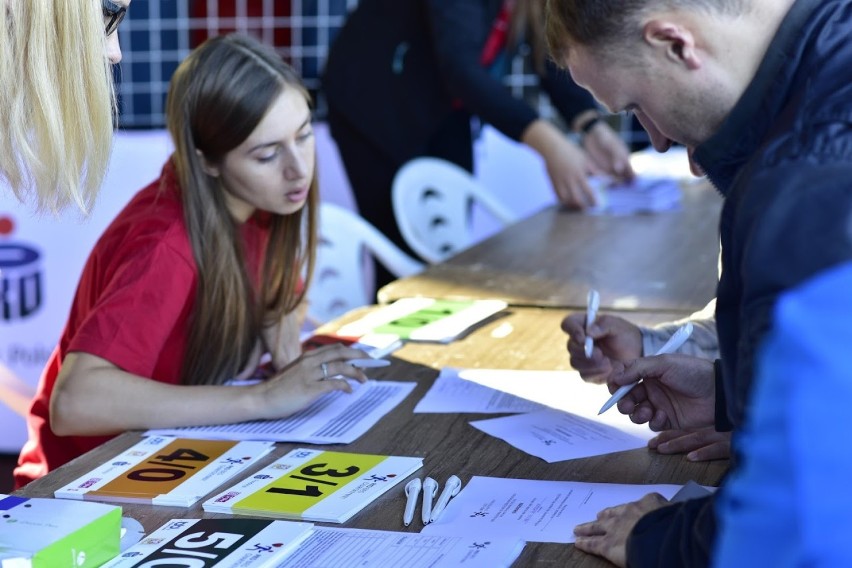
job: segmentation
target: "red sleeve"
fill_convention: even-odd
[[[188,322],[195,296],[195,267],[166,241],[136,243],[113,253],[123,258],[104,260],[113,266],[96,290],[89,290],[97,299],[71,339],[67,351],[81,351],[104,358],[124,370],[145,377],[168,382],[178,382],[188,329]],[[80,288],[95,286],[84,278]],[[161,376],[154,377],[155,368]]]

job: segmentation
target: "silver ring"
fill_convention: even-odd
[[[323,374],[323,377],[319,380],[326,380],[329,378],[328,375],[328,363],[326,362],[322,362],[320,366]]]

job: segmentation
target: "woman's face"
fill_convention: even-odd
[[[315,168],[315,144],[311,122],[311,114],[306,99],[298,89],[286,86],[255,129],[243,143],[226,154],[221,163],[205,167],[209,174],[219,177],[226,191],[227,206],[237,222],[244,222],[258,209],[281,215],[288,215],[299,211],[305,204],[310,190]]]
[[[117,30],[106,37],[106,54],[111,64],[117,64],[122,60],[122,55],[119,40],[119,35]],[[121,7],[128,8],[132,0],[113,0],[113,3]],[[105,15],[104,21],[104,25],[108,24],[108,19]]]

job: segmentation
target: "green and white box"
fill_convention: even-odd
[[[118,555],[120,550],[121,507],[95,503],[45,498],[29,498],[0,494],[0,568],[96,568]]]

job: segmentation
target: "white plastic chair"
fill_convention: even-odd
[[[435,158],[417,158],[404,165],[396,175],[393,183],[392,196],[395,217],[401,233],[412,250],[431,263],[438,263],[473,244],[471,225],[471,211],[473,204],[477,203],[504,225],[512,224],[518,218],[482,187],[470,173],[450,162]]]
[[[372,255],[397,277],[404,277],[423,270],[423,264],[404,253],[377,229],[354,212],[330,203],[320,203],[320,236],[314,277],[308,291],[308,316],[315,323],[325,323],[357,307],[375,303],[372,293],[372,283],[366,282],[365,263],[365,254]]]

